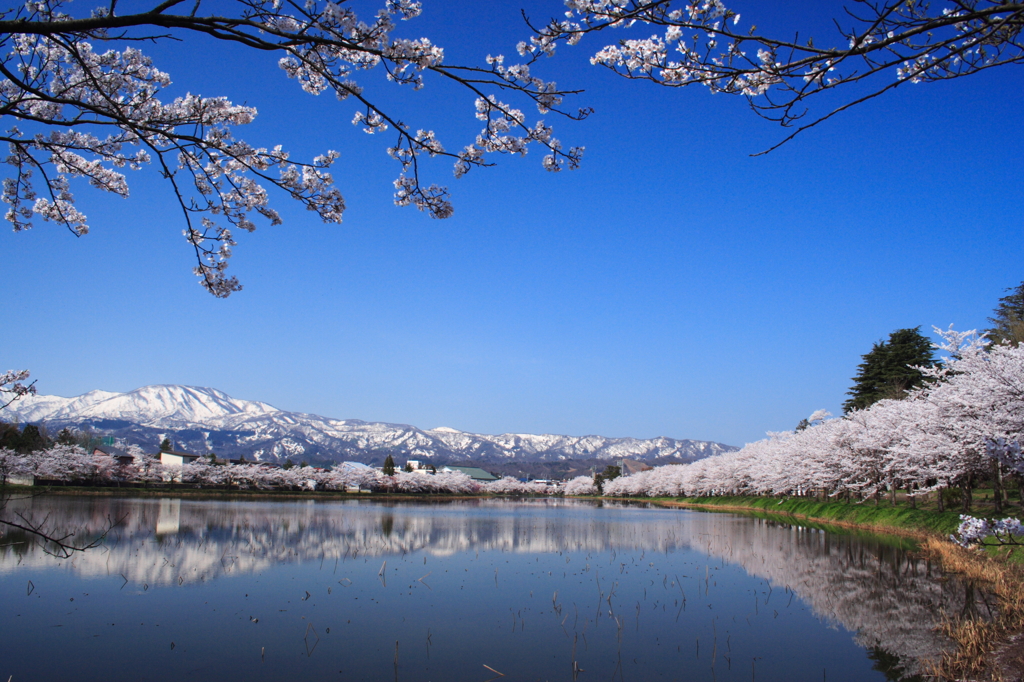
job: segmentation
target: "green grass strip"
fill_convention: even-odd
[[[959,512],[948,511],[940,512],[899,506],[893,507],[884,502],[876,507],[871,500],[859,504],[833,501],[825,502],[804,498],[784,498],[733,496],[716,497],[674,498],[673,502],[706,507],[727,507],[742,508],[778,514],[791,514],[827,522],[831,521],[866,526],[932,533],[947,536],[956,530],[960,523]]]

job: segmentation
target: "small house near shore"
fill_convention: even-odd
[[[104,446],[95,447],[93,451],[93,456],[96,457],[108,456],[114,459],[119,465],[123,467],[131,465],[134,461],[134,456],[123,449],[115,446],[103,445]]]
[[[175,465],[179,466],[192,463],[199,459],[200,455],[175,451],[160,451],[160,463],[164,465]]]

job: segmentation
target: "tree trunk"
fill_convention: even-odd
[[[913,495],[911,490],[908,489],[908,496],[907,496],[909,503],[911,509],[916,509],[916,496]]]
[[[1001,468],[1001,464],[997,460],[993,460],[995,484],[994,494],[995,514],[1002,514],[1004,510],[1004,504],[1003,481]]]
[[[936,491],[937,497],[937,506],[940,513],[945,511],[944,504],[943,496],[944,488],[939,487]]]
[[[890,500],[891,506],[896,507],[896,488],[894,485],[890,487]]]
[[[972,487],[969,481],[968,481],[961,484],[961,513],[965,514],[969,514],[971,510],[972,494]]]

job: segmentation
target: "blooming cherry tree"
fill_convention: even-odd
[[[563,488],[563,493],[568,496],[585,496],[597,494],[597,489],[592,476],[578,476],[568,481]],[[622,478],[621,477],[609,482],[609,485]]]
[[[816,412],[802,431],[769,434],[768,438],[728,453],[684,465],[670,465],[613,480],[604,486],[607,495],[655,496],[758,495],[825,494],[829,496],[851,495],[862,498],[903,489],[915,496],[952,486],[960,486],[967,501],[974,478],[991,470],[993,459],[1016,473],[1024,470],[1021,443],[1024,439],[1024,346],[1008,344],[989,345],[978,333],[935,329],[942,341],[937,347],[948,354],[937,367],[924,370],[935,380],[915,389],[903,400],[882,400],[839,419],[828,419],[826,413]],[[1007,542],[1018,538],[1017,526],[972,520],[965,515],[964,541],[984,537],[987,531]]]

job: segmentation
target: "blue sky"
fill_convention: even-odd
[[[448,161],[432,166],[433,179],[451,188],[456,215],[443,222],[391,203],[396,167],[384,151],[392,136],[367,136],[350,124],[355,105],[304,94],[277,69],[274,58],[204,41],[144,48],[175,81],[169,94],[223,95],[259,108],[258,120],[236,134],[256,145],[281,144],[304,160],[333,147],[343,153],[333,173],[349,207],[342,225],[324,225],[282,196],[273,199],[286,224],[240,235],[231,267],[246,289],[220,301],[199,288],[170,193],[152,169],[129,175],[133,195],[126,201],[79,188],[78,205],[89,217],[93,232],[79,239],[40,220],[30,233],[0,232],[0,247],[7,263],[4,368],[30,368],[41,393],[70,396],[98,388],[119,392],[158,382],[210,386],[241,398],[324,415],[489,433],[514,432],[707,439],[738,445],[783,430],[822,406],[838,414],[861,355],[898,327],[983,327],[999,297],[1021,280],[1024,69],[1004,68],[946,83],[903,87],[835,118],[766,156],[750,156],[782,138],[782,129],[753,115],[742,99],[623,81],[586,64],[605,40],[590,40],[541,65],[560,85],[587,89],[573,104],[596,109],[582,124],[548,118],[565,144],[587,146],[582,169],[556,174],[544,172],[537,151],[454,181]],[[402,29],[409,37],[430,36],[453,61],[479,61],[490,52],[511,55],[525,31],[516,4],[427,2],[423,16]],[[419,92],[391,87],[372,71],[359,80],[414,127],[433,128],[450,150],[468,144],[477,131],[471,99],[435,81]],[[786,15],[760,16],[756,3],[742,12],[764,30],[802,20],[825,35],[820,3],[795,3]],[[560,12],[558,2],[523,3],[535,19]]]

